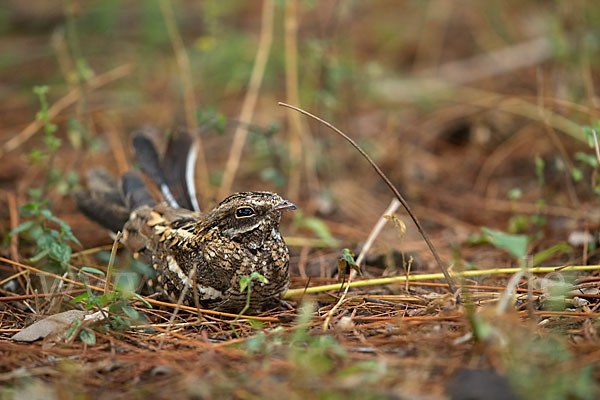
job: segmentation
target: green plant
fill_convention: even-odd
[[[107,324],[103,327],[106,329],[112,328],[118,330],[126,329],[130,327],[132,322],[141,322],[143,319],[136,309],[129,304],[129,300],[136,299],[140,300],[151,309],[152,307],[146,300],[134,291],[139,279],[139,275],[127,272],[116,274],[115,281],[112,290],[106,290],[101,294],[97,294],[93,292],[82,275],[84,273],[104,276],[104,272],[92,267],[82,267],[78,273],[78,278],[83,284],[86,291],[72,300],[73,303],[82,303],[86,309],[98,308],[104,315]],[[87,338],[80,338],[84,341]]]
[[[532,239],[526,235],[520,234],[511,234],[491,229],[486,227],[481,228],[483,235],[471,238],[472,244],[483,243],[488,243],[493,245],[498,248],[506,250],[519,261],[520,267],[527,267],[525,261],[528,254],[527,250]],[[574,250],[565,242],[559,242],[545,249],[540,250],[532,256],[531,261],[532,266],[538,265],[544,261],[560,253],[570,253]]]
[[[330,335],[310,335],[309,330],[310,322],[313,316],[314,308],[313,304],[307,303],[302,306],[297,321],[297,328],[292,335],[288,355],[289,359],[303,371],[303,375],[314,376],[329,372],[334,368],[334,357],[346,357],[345,349]]]
[[[587,140],[588,146],[595,151],[595,154],[589,154],[585,152],[576,152],[574,158],[579,163],[577,167],[573,167],[571,172],[575,182],[582,182],[585,176],[584,171],[586,170],[590,170],[590,185],[596,196],[600,197],[600,183],[597,178],[598,174],[600,149],[598,147],[598,132],[600,132],[600,121],[595,121],[592,126],[584,126],[583,130]]]
[[[346,277],[346,272],[348,268],[352,268],[360,275],[362,275],[362,271],[359,265],[356,263],[354,258],[355,256],[353,252],[346,248],[342,249],[342,256],[337,260],[339,281],[344,282]]]
[[[348,356],[345,350],[333,336],[327,334],[323,335],[313,335],[309,332],[310,324],[314,311],[314,305],[310,303],[304,303],[301,307],[296,323],[296,327],[291,335],[285,332],[281,327],[266,334],[262,332],[245,341],[245,349],[252,355],[257,353],[268,354],[278,354],[282,357],[289,359],[295,367],[300,377],[314,377],[333,371],[336,359],[344,359]]]
[[[44,135],[43,140],[45,148],[35,148],[29,153],[28,158],[32,164],[42,166],[46,173],[45,179],[41,188],[30,188],[28,192],[33,201],[38,201],[44,197],[50,188],[55,187],[60,195],[65,195],[75,188],[78,184],[78,179],[76,171],[62,171],[55,166],[55,160],[56,154],[62,143],[62,140],[56,136],[57,126],[51,122],[49,111],[49,105],[47,100],[48,86],[34,86],[33,91],[38,97],[40,104],[40,109],[36,115],[36,119],[42,122]]]
[[[43,186],[39,188],[30,188],[28,193],[32,201],[20,208],[20,216],[27,220],[9,232],[9,236],[23,234],[35,242],[34,255],[29,259],[32,263],[47,257],[50,267],[61,270],[65,268],[71,257],[72,252],[69,241],[81,246],[68,224],[53,215],[46,200],[42,200],[45,196],[50,187],[55,187],[60,194],[64,195],[77,185],[77,174],[73,171],[64,174],[54,166],[54,160],[57,152],[61,145],[61,139],[55,136],[57,126],[51,122],[47,97],[49,87],[45,86],[34,86],[33,91],[38,97],[40,104],[40,108],[35,117],[42,122],[44,135],[43,140],[46,148],[37,148],[29,153],[29,159],[34,164],[45,164],[44,168],[47,172]]]
[[[245,276],[240,279],[240,292],[243,293],[247,290],[247,296],[246,303],[244,307],[240,312],[237,318],[242,315],[249,308],[250,304],[252,283],[253,280],[256,280],[262,283],[268,283],[268,280],[258,272],[252,272],[250,276]]]
[[[36,119],[43,123],[44,134],[43,141],[46,147],[45,149],[36,148],[29,153],[29,159],[34,164],[39,164],[46,163],[45,168],[47,172],[46,179],[42,189],[30,189],[29,193],[32,198],[37,199],[41,198],[46,192],[49,186],[57,181],[59,174],[54,169],[54,161],[55,155],[61,144],[61,140],[54,135],[58,127],[51,122],[49,114],[49,107],[46,94],[50,90],[47,85],[33,87],[33,92],[37,95],[40,102],[40,109],[36,115]]]
[[[547,400],[572,399],[590,399],[597,398],[596,382],[593,375],[593,368],[578,363],[565,344],[560,338],[553,335],[540,336],[525,329],[518,329],[519,335],[504,332],[503,338],[508,341],[500,352],[510,382],[522,399],[531,398]],[[571,362],[574,367],[566,369],[557,367]],[[509,329],[516,329],[512,325]]]
[[[8,233],[10,236],[23,233],[28,237],[35,242],[35,247],[34,254],[28,261],[35,262],[47,257],[50,266],[57,269],[64,270],[71,257],[72,251],[68,241],[73,242],[80,246],[82,245],[73,234],[68,224],[53,215],[52,212],[41,203],[37,202],[33,202],[21,207],[21,215],[29,219],[18,226]],[[51,225],[58,226],[57,230]]]
[[[240,292],[242,293],[247,292],[247,296],[245,305],[238,315],[234,319],[231,324],[232,329],[236,336],[238,336],[236,329],[235,331],[234,323],[247,311],[250,306],[252,285],[252,281],[256,280],[262,283],[268,283],[268,280],[258,272],[253,271],[250,276],[245,276],[241,277],[239,282],[240,286]]]
[[[227,125],[228,121],[224,114],[216,112],[215,108],[210,107],[205,109],[198,109],[196,112],[196,118],[200,127],[204,130],[214,129],[217,133],[221,135],[225,133],[225,129]]]

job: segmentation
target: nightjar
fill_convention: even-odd
[[[243,192],[230,195],[209,212],[204,214],[199,211],[193,180],[195,157],[194,141],[189,135],[180,134],[169,142],[165,155],[161,162],[151,141],[144,135],[136,135],[133,142],[136,153],[136,159],[144,171],[158,186],[166,201],[157,203],[149,193],[140,175],[131,171],[121,177],[120,184],[102,170],[91,170],[88,174],[88,189],[76,194],[77,205],[89,218],[114,231],[123,230],[123,244],[137,256],[155,269],[157,282],[174,301],[185,291],[184,303],[194,306],[197,300],[202,307],[236,313],[240,312],[246,304],[248,291],[240,292],[240,280],[245,276],[249,277],[255,272],[266,278],[251,280],[249,313],[257,313],[277,304],[282,293],[286,291],[289,284],[289,251],[279,231],[281,215],[284,210],[295,210],[296,206],[273,192]]]

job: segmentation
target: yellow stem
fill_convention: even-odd
[[[444,279],[443,273],[433,273],[431,274],[422,274],[406,276],[402,276],[354,281],[350,283],[349,287],[358,287],[389,284],[408,281]],[[338,290],[346,287],[347,283],[341,285],[338,283],[335,284],[325,285],[306,288],[290,289],[281,297],[284,299],[289,299],[306,294],[322,292],[332,290]],[[524,270],[519,267],[511,267],[509,268],[501,268],[481,270],[473,270],[458,272],[450,272],[451,277],[461,277],[500,274],[509,274],[516,273]],[[570,271],[581,271],[596,270],[600,269],[600,265],[587,265],[583,266],[551,267],[541,267],[527,268],[526,271],[533,273],[544,273]]]

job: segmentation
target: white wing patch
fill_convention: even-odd
[[[175,260],[172,256],[167,256],[168,269],[172,272],[176,274],[183,283],[185,285],[191,286],[188,281],[188,277],[185,274],[181,269]]]
[[[197,285],[198,292],[199,294],[199,298],[203,300],[209,299],[213,299],[222,298],[223,296],[222,292],[216,289],[198,284]]]
[[[216,289],[206,286],[199,284],[196,285],[198,292],[200,300],[214,299],[223,298],[223,293]],[[168,269],[173,273],[175,273],[183,283],[185,286],[192,287],[191,283],[190,283],[188,278],[185,274],[181,269],[175,260],[172,256],[167,256]]]

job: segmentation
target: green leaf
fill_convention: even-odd
[[[354,260],[354,253],[345,247],[342,251],[342,257],[338,259],[338,273],[341,278],[344,278],[347,265],[353,269],[360,275],[362,276],[362,270]]]
[[[522,196],[522,190],[519,188],[512,188],[508,193],[508,198],[511,200],[516,200],[521,198]]]
[[[37,148],[28,153],[27,157],[29,160],[31,164],[42,164],[42,160],[43,162],[47,157],[47,155],[40,149]],[[31,198],[37,199],[41,196],[39,195],[34,194],[30,191],[29,190],[29,194]]]
[[[196,116],[199,125],[203,128],[212,128],[220,135],[224,134],[227,123],[227,120],[224,114],[217,113],[214,108],[208,108],[205,110],[197,109]]]
[[[140,318],[140,314],[133,308],[127,305],[125,305],[122,307],[124,314],[133,320],[139,320]]]
[[[115,329],[126,329],[130,327],[131,325],[130,321],[127,319],[122,318],[116,315],[113,315],[112,318],[114,321],[111,321],[111,326]]]
[[[534,224],[541,227],[545,226],[546,222],[546,215],[536,214],[530,217],[530,221]]]
[[[503,232],[490,229],[486,227],[481,227],[482,231],[489,239],[492,244],[496,247],[501,248],[506,250],[519,260],[523,259],[527,254],[527,249],[529,242],[527,235],[515,234],[508,234]]]
[[[347,263],[353,266],[357,266],[356,261],[355,263],[354,256],[355,256],[353,252],[346,248],[345,247],[342,251],[342,259]]]
[[[121,271],[115,275],[114,286],[119,293],[124,297],[129,298],[133,295],[137,286],[139,282],[139,277],[137,274],[125,271]]]
[[[573,167],[575,168],[572,168],[571,173],[574,181],[577,182],[581,182],[583,178],[583,173],[581,169],[577,168]]]
[[[99,303],[101,306],[105,306],[115,302],[119,296],[119,293],[112,291],[110,291],[103,294],[99,297]]]
[[[71,300],[72,303],[76,303],[80,302],[85,301],[89,298],[89,293],[85,292],[86,293],[83,293],[78,296],[77,296]]]
[[[477,232],[470,234],[466,241],[466,244],[470,246],[474,246],[486,244],[490,243],[489,238],[484,234]]]
[[[64,336],[68,339],[70,339],[74,334],[83,321],[80,318],[79,320],[75,320],[71,325],[67,331],[66,335]]]
[[[240,278],[240,291],[242,294],[250,283],[251,282],[251,278],[247,276],[244,276]]]
[[[35,199],[39,200],[41,198],[42,194],[42,190],[39,188],[31,188],[27,191],[30,198]]]
[[[558,253],[564,252],[572,254],[573,250],[571,246],[565,242],[559,242],[548,248],[540,251],[536,253],[533,257],[533,265],[535,266],[541,263],[547,259]]]
[[[593,155],[581,152],[577,152],[574,158],[577,160],[594,168],[598,167],[598,161],[595,155]]]
[[[487,339],[493,334],[494,330],[493,326],[482,318],[479,314],[473,314],[472,321],[471,320],[472,326],[473,334],[477,340],[482,341]]]
[[[73,235],[70,229],[69,230],[64,232],[65,236],[65,240],[66,239],[70,240],[76,244],[80,247],[82,247],[82,245],[78,239]]]
[[[268,280],[264,276],[259,273],[255,271],[251,273],[250,278],[251,280],[255,279],[263,283],[268,283]]]
[[[45,231],[41,229],[38,231],[32,232],[32,237],[35,233],[35,237],[37,247],[40,249],[50,250],[51,245],[55,242],[56,239],[53,236],[51,232],[49,232]]]
[[[522,232],[523,231],[528,227],[529,223],[529,222],[526,216],[520,215],[515,215],[510,218],[508,224],[508,232],[513,234]]]
[[[32,239],[36,240],[36,244],[38,239],[38,238],[45,234],[45,232],[43,228],[38,224],[34,224],[31,228],[28,233],[29,235]]]
[[[33,212],[37,211],[40,207],[40,203],[36,202],[32,202],[24,205],[21,207],[20,208],[20,212],[21,212],[27,215],[32,215],[27,213],[29,212]]]
[[[536,175],[538,179],[538,184],[543,187],[544,181],[544,174],[545,162],[541,157],[537,156],[535,158],[535,167]]]
[[[89,301],[87,303],[86,301],[85,308],[87,310],[89,310],[93,308],[98,305],[97,298],[98,297],[90,297]]]
[[[49,220],[51,220],[51,218],[53,218],[51,211],[45,208],[39,210],[39,214],[45,218]]]
[[[145,275],[149,277],[153,277],[155,272],[155,270],[146,264],[141,261],[134,258],[131,258],[128,268],[129,269],[139,274]],[[108,256],[109,258],[110,256],[110,252],[106,252]],[[115,265],[117,262],[117,258],[115,258]],[[106,262],[108,262],[108,257]]]
[[[96,337],[94,332],[83,329],[82,329],[79,334],[79,338],[85,343],[89,345],[95,345],[96,343]]]
[[[29,258],[29,262],[36,262],[48,255],[49,251],[50,250],[44,250],[33,256],[34,257]]]
[[[27,231],[33,226],[35,222],[33,221],[26,221],[13,229],[9,232],[9,236],[13,236],[22,232]]]
[[[49,88],[47,85],[37,85],[33,87],[33,91],[36,95],[41,96],[45,95],[48,92]]]
[[[79,270],[82,272],[86,272],[103,276],[106,274],[102,271],[93,267],[83,267]]]
[[[138,298],[140,300],[146,304],[149,308],[152,308],[151,304],[145,299],[138,294],[134,294],[134,297]]]
[[[56,242],[51,243],[50,248],[50,255],[57,259],[59,261],[63,263],[68,263],[71,257],[72,251],[69,245],[63,242],[54,241]]]
[[[80,77],[84,79],[86,81],[88,81],[94,77],[94,73],[93,71],[89,66],[86,60],[82,58],[78,58],[76,61],[76,69]]]
[[[547,202],[543,199],[538,199],[536,202],[536,206],[540,208],[545,207],[546,203]]]

